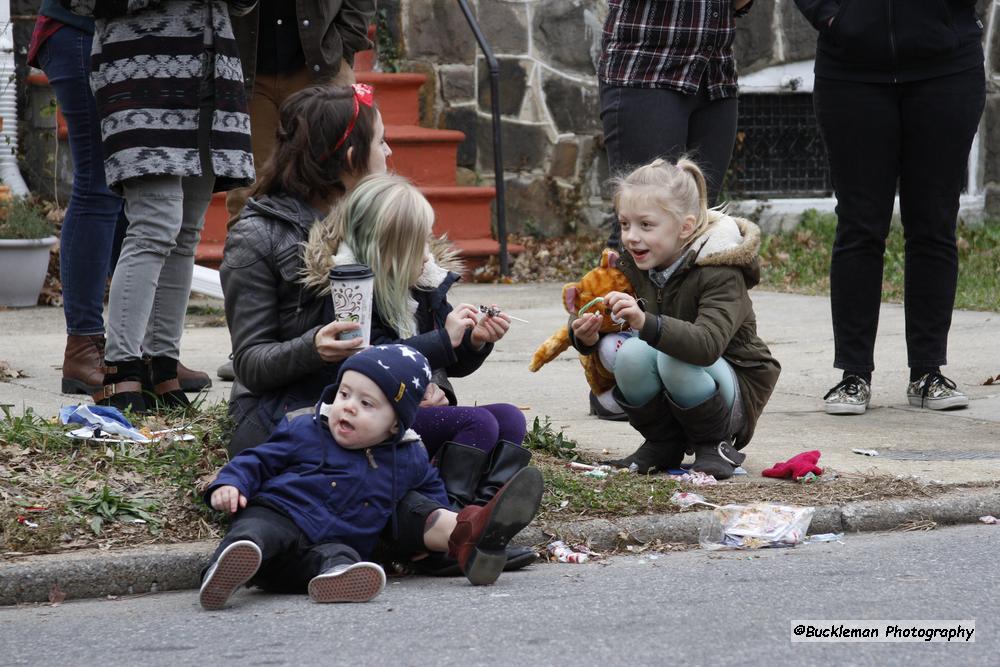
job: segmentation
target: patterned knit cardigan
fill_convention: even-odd
[[[117,186],[125,179],[150,175],[198,176],[214,172],[216,192],[248,184],[255,178],[250,139],[250,124],[239,56],[230,21],[228,9],[238,16],[252,10],[255,0],[62,0],[73,12],[96,17],[91,66],[91,83],[101,120],[106,175],[109,186]]]

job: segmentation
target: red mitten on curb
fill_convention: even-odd
[[[811,472],[816,475],[822,475],[822,469],[816,466],[820,458],[821,454],[817,449],[799,454],[782,463],[777,463],[772,467],[762,471],[762,475],[767,477],[782,478],[789,478],[796,480],[806,475]]]

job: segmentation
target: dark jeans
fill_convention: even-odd
[[[834,367],[847,371],[870,372],[874,369],[873,353],[882,291],[883,259],[898,184],[905,248],[905,330],[909,367],[932,368],[946,364],[947,338],[950,327],[958,272],[958,260],[955,233],[960,193],[965,182],[969,152],[985,102],[984,70],[980,67],[944,77],[899,84],[878,84],[816,78],[814,93],[816,114],[827,148],[837,203],[838,220],[831,265],[831,301],[835,346]]]
[[[99,118],[89,81],[92,35],[67,25],[49,37],[39,50],[39,61],[55,93],[58,104],[67,124],[74,173],[73,186],[61,233],[60,266],[67,333],[74,335],[104,334],[103,303],[107,278],[113,267],[111,262],[116,229],[122,210],[123,200],[108,189],[105,178]]]
[[[731,157],[736,135],[738,106],[736,97],[711,101],[704,89],[697,95],[689,95],[673,90],[606,86],[601,84],[601,115],[610,171],[613,176],[623,176],[630,170],[648,163],[658,157],[674,161],[685,154],[698,163],[707,180],[709,206],[717,201]],[[620,240],[620,227],[615,216],[607,245],[617,248]]]
[[[239,540],[250,540],[260,548],[262,553],[262,565],[250,583],[270,592],[281,593],[301,593],[306,591],[309,581],[314,577],[338,565],[360,562],[361,558],[354,549],[341,543],[333,542],[312,544],[294,522],[283,513],[264,505],[251,504],[236,515],[227,533],[212,557],[213,563],[226,547]]]

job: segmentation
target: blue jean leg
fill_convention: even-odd
[[[54,91],[61,111],[67,123],[74,173],[73,185],[61,233],[60,266],[67,333],[74,335],[104,334],[103,305],[106,281],[112,268],[110,264],[116,226],[122,211],[122,199],[109,191],[105,179],[99,117],[89,83],[89,76],[92,36],[71,26],[64,26],[44,43],[39,54],[39,60]]]

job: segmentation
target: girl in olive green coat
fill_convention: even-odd
[[[707,208],[706,182],[697,165],[683,158],[676,165],[659,159],[638,169],[619,181],[614,201],[622,230],[620,267],[635,288],[636,296],[611,291],[604,299],[614,318],[622,320],[623,334],[598,335],[601,316],[590,312],[572,320],[570,328],[575,347],[585,354],[597,352],[616,378],[615,398],[646,441],[633,455],[609,463],[643,473],[678,468],[686,451],[695,455],[693,469],[725,480],[746,457],[740,450],[750,441],[756,422],[776,383],[781,368],[756,332],[756,319],[747,290],[759,282],[759,229],[752,223]]]

